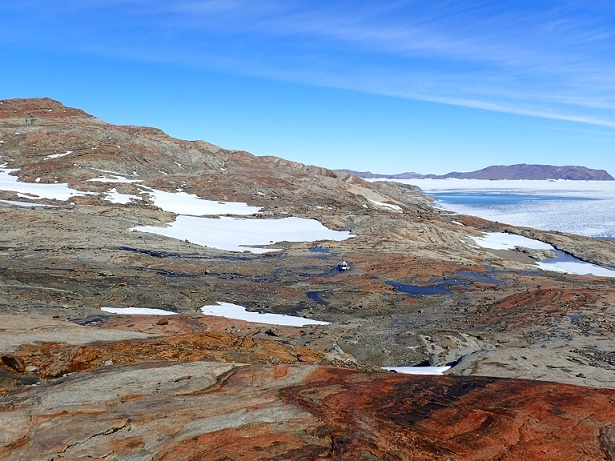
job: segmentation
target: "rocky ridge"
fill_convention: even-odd
[[[615,180],[609,173],[604,170],[591,169],[583,166],[562,166],[527,164],[518,164],[514,165],[497,165],[470,172],[451,172],[443,175],[427,174],[422,174],[411,172],[390,175],[374,173],[369,171],[361,172],[350,170],[338,170],[342,172],[352,174],[365,179],[385,178],[390,179],[447,179],[451,178],[460,179],[509,180],[558,180],[607,181]]]
[[[413,188],[393,183],[370,183],[348,174],[279,159],[226,150],[204,142],[176,140],[153,128],[114,126],[49,99],[1,101],[0,110],[0,163],[22,182],[68,185],[82,194],[63,200],[45,199],[0,189],[0,381],[1,459],[362,459],[476,459],[476,452],[484,459],[611,459],[614,453],[614,291],[611,279],[544,272],[531,265],[539,255],[526,250],[492,251],[475,247],[468,237],[487,231],[511,232],[544,241],[587,261],[615,267],[615,245],[610,241],[513,227],[433,209],[429,199]],[[261,254],[227,252],[185,241],[129,230],[139,225],[167,225],[177,216],[152,204],[146,187],[177,194],[178,189],[209,200],[245,202],[262,210],[246,219],[298,217],[315,219],[331,229],[352,231],[354,237],[344,241],[276,242],[277,251]],[[284,328],[201,315],[199,307],[221,301],[234,302],[252,310],[297,315],[328,321],[329,325]],[[445,377],[417,377],[385,373],[380,366],[455,364]],[[166,317],[111,315],[100,306],[138,306],[162,308],[179,314]],[[109,189],[139,197],[124,204],[110,201]],[[351,271],[334,270],[341,258],[351,263]],[[103,175],[117,178],[113,183],[89,181]],[[413,294],[415,287],[434,289],[426,294]]]

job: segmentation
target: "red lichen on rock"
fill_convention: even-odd
[[[306,409],[323,420],[333,435],[333,459],[358,459],[360,454],[370,453],[376,459],[447,459],[470,460],[476,459],[537,460],[598,460],[607,457],[601,436],[615,426],[615,391],[585,388],[553,383],[473,377],[381,376],[320,367],[305,384],[285,390],[286,399]]]

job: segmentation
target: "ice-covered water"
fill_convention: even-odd
[[[424,179],[420,180],[399,180],[403,183],[417,185],[427,194],[439,200],[438,206],[444,209],[518,226],[531,227],[544,230],[555,230],[589,236],[615,239],[615,181],[523,180],[503,180],[499,181],[450,179],[444,180]]]
[[[543,260],[535,263],[540,269],[561,272],[580,275],[590,275],[608,277],[615,277],[615,270],[582,261],[558,251],[554,247],[547,243],[521,236],[504,233],[487,233],[480,237],[469,237],[480,247],[501,250],[509,250],[519,247],[548,250],[556,254],[556,257]]]

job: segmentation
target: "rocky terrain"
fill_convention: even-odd
[[[508,180],[548,180],[552,179],[594,181],[610,181],[615,180],[609,173],[604,170],[591,169],[583,166],[561,166],[526,164],[518,164],[514,165],[504,165],[490,166],[483,169],[470,172],[451,172],[443,175],[427,174],[422,174],[410,172],[389,175],[366,172],[359,172],[351,170],[339,170],[343,172],[367,179],[381,178],[396,179],[446,179],[450,178],[463,179]]]
[[[477,247],[471,238],[485,232],[507,232],[537,239],[586,261],[615,268],[615,245],[612,241],[514,227],[439,211],[417,188],[386,182],[370,183],[350,174],[220,148],[201,141],[178,141],[153,128],[111,125],[50,99],[5,100],[0,103],[0,180],[52,186],[66,184],[75,192],[59,200],[0,186],[0,435],[0,460],[87,459],[515,459],[610,460],[615,456],[615,288],[612,278],[573,275],[539,270],[533,263],[545,255],[531,249],[491,250]],[[261,252],[232,252],[135,229],[141,226],[169,226],[178,216],[153,200],[153,189],[171,194],[190,194],[216,202],[243,202],[258,210],[242,218],[255,221],[292,217],[314,219],[331,230],[352,232],[346,240],[275,242]],[[255,311],[295,315],[331,323],[304,327],[275,326],[202,315],[200,307],[228,301]],[[452,364],[446,376],[413,376],[386,372],[380,367]],[[109,314],[100,307],[153,307],[178,313],[170,316]],[[113,199],[115,193],[133,196],[123,204]],[[349,262],[351,271],[336,270],[341,259]]]

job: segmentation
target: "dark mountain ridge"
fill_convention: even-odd
[[[469,172],[451,172],[443,175],[423,174],[408,172],[397,174],[379,174],[368,171],[361,172],[344,169],[339,171],[353,174],[361,178],[370,179],[380,178],[393,179],[446,179],[450,178],[465,179],[508,180],[547,180],[551,179],[580,180],[611,181],[615,178],[604,170],[591,169],[583,166],[560,166],[529,164],[517,164],[513,165],[500,165],[490,166],[483,169]]]

